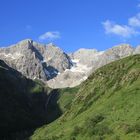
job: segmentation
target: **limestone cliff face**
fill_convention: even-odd
[[[134,54],[140,54],[140,46],[137,46],[134,51]]]
[[[62,51],[62,50],[51,43],[52,44],[49,44],[47,45],[44,57],[44,59],[47,63],[48,65],[53,67],[54,68],[59,72],[61,73],[62,72],[66,70],[66,69],[70,69],[72,65],[72,64],[68,55]]]
[[[33,41],[29,39],[25,40],[24,40],[14,45],[10,46],[6,48],[1,48],[0,51],[0,59],[4,60],[6,63],[15,69],[19,71],[25,76],[32,79],[40,79],[44,81],[50,79],[56,75],[58,71],[59,72],[63,72],[66,69],[71,67],[71,62],[70,64],[69,58],[66,54],[54,45],[53,44],[49,44],[49,46],[40,44]]]
[[[28,39],[20,42],[14,45],[4,48],[0,48],[0,59],[4,60],[8,65],[15,69],[19,71],[25,76],[32,79],[39,79],[46,82],[50,88],[56,88],[73,87],[78,85],[82,82],[87,79],[89,75],[97,69],[113,61],[132,55],[136,54],[140,54],[140,46],[139,46],[135,48],[132,47],[128,44],[124,44],[116,46],[104,51],[98,51],[95,49],[80,49],[74,53],[68,54],[64,52],[59,48],[53,44],[51,43],[46,45],[35,42],[30,39]]]
[[[121,44],[123,45],[119,45],[105,51],[98,51],[94,49],[80,49],[77,51],[68,55],[70,56],[72,63],[73,61],[73,66],[72,68],[65,71],[64,72],[53,79],[49,81],[48,80],[48,85],[53,88],[61,88],[69,86],[69,87],[73,87],[80,84],[82,82],[87,79],[89,75],[97,69],[109,63],[122,58],[129,56],[134,54],[135,49],[129,45],[127,44]],[[135,52],[138,53],[138,51]]]
[[[105,51],[94,60],[92,64],[93,66],[93,70],[97,70],[96,69],[101,67],[109,63],[122,58],[132,55],[134,51],[134,48],[127,44],[121,44],[123,45],[119,45],[109,49]]]

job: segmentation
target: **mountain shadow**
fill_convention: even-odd
[[[27,133],[32,132],[33,129],[47,123],[47,114],[45,105],[48,99],[48,90],[41,82],[33,81],[24,77],[22,74],[5,64],[4,61],[0,60],[0,139],[5,139],[15,140],[16,135],[19,135],[25,133],[27,136]]]

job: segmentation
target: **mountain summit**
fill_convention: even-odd
[[[140,53],[140,47],[134,48],[129,45],[130,44],[125,44],[119,45],[105,51],[98,51],[95,49],[80,49],[77,51],[73,53],[69,54],[67,54],[62,50],[58,47],[52,43],[47,44],[41,44],[34,41],[30,39],[26,39],[26,40],[21,41],[14,45],[8,46],[10,47],[0,48],[0,59],[4,60],[8,65],[22,73],[22,74],[28,78],[35,79],[39,79],[47,83],[49,87],[54,88],[74,87],[74,86],[78,85],[83,81],[87,79],[90,74],[98,68],[99,68],[111,62],[131,55]]]
[[[6,63],[15,69],[19,71],[25,76],[32,79],[40,79],[44,81],[50,79],[56,75],[57,75],[57,72],[62,72],[66,69],[70,68],[71,64],[69,60],[69,57],[60,49],[54,45],[52,44],[45,45],[37,43],[32,40],[28,39],[26,39],[16,44],[5,48],[1,48],[0,51],[0,59],[4,60]],[[56,60],[57,58],[57,62]]]

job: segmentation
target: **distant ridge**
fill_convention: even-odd
[[[41,80],[46,83],[49,87],[53,88],[57,88],[72,87],[79,85],[82,82],[87,79],[90,74],[97,69],[113,61],[132,55],[136,54],[140,54],[140,46],[134,48],[128,44],[123,44],[116,46],[104,51],[100,52],[95,49],[86,49],[82,48],[75,52],[70,54],[67,54],[62,50],[58,47],[52,43],[46,44],[41,44],[34,41],[30,39],[26,39],[26,40],[21,41],[14,45],[8,46],[10,47],[0,48],[0,59],[4,60],[8,65],[22,73],[22,74],[28,78]]]

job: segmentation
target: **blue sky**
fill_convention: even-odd
[[[140,44],[140,0],[0,0],[0,46],[7,46],[15,43],[26,38],[30,38],[34,40],[39,42],[46,43],[53,42],[67,52],[72,52],[80,48],[95,48],[98,50],[104,50],[121,43],[129,43],[135,46]]]

